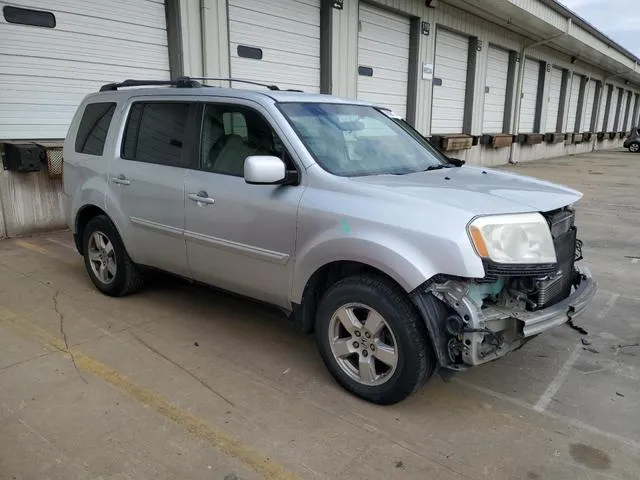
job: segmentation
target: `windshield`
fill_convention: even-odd
[[[343,176],[359,176],[414,173],[444,166],[440,156],[429,147],[424,141],[420,141],[389,117],[373,107],[356,105],[321,103],[280,103],[279,107],[322,168],[336,175]]]

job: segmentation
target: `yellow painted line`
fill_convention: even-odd
[[[71,352],[76,364],[79,368],[94,375],[114,387],[122,393],[154,410],[161,415],[182,427],[190,433],[208,442],[214,449],[236,459],[265,478],[271,480],[297,480],[299,477],[262,454],[222,431],[208,424],[191,413],[173,404],[157,393],[136,384],[117,371],[85,354],[74,349],[69,352],[62,341],[36,326],[31,324],[5,308],[0,307],[0,321],[9,324],[19,333],[30,339],[35,340],[59,353],[69,357]]]
[[[70,265],[75,266],[79,266],[83,264],[79,261],[69,260],[53,252],[33,243],[24,240],[18,239],[20,240],[14,240],[13,244],[24,249],[37,253],[57,261]]]
[[[23,240],[15,240],[13,243],[18,246],[25,249],[39,253],[43,255],[49,256],[50,252],[47,250],[30,242]]]

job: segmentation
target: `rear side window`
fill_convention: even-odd
[[[79,153],[102,156],[106,139],[109,127],[117,103],[93,103],[87,105],[79,125],[75,143],[75,151]]]
[[[132,105],[124,136],[122,151],[122,158],[138,161],[178,167],[187,167],[188,157],[182,153],[185,140],[185,131],[190,109],[190,103],[164,102],[137,102]]]

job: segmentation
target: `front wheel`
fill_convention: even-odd
[[[640,152],[640,143],[635,143],[635,142],[631,144],[630,144],[628,148],[630,152],[635,153],[636,153]]]
[[[321,299],[316,318],[316,338],[319,350],[326,366],[334,377],[345,389],[366,400],[379,404],[392,404],[402,400],[422,386],[435,370],[436,362],[423,321],[403,290],[384,278],[363,275],[346,278],[333,285]]]

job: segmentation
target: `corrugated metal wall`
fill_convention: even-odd
[[[44,28],[6,22],[4,16],[0,16],[0,63],[3,75],[0,79],[0,139],[60,139],[64,137],[76,107],[85,95],[94,91],[105,83],[127,78],[169,79],[169,63],[165,8],[163,0],[111,0],[108,4],[99,0],[61,0],[54,2],[43,0],[24,0],[19,3],[20,7],[50,11],[55,17],[55,28]],[[0,1],[0,8],[7,3]]]
[[[490,48],[499,48],[507,52],[519,52],[530,40],[440,0],[435,8],[428,8],[421,0],[369,0],[366,4],[383,8],[412,20],[421,20],[430,30],[418,36],[412,45],[418,64],[408,70],[418,78],[408,79],[408,85],[415,85],[415,96],[409,99],[415,112],[415,127],[426,136],[434,132],[432,124],[433,83],[421,74],[434,67],[436,32],[441,28],[460,33],[469,38],[473,47],[467,59],[473,91],[465,93],[464,131],[473,135],[499,132],[500,102],[485,93],[487,89],[511,95],[505,99],[505,118],[509,132],[513,130],[516,89],[496,84],[496,71],[489,71]],[[229,77],[231,63],[227,1],[215,0],[174,0],[179,3],[182,56],[182,67],[186,75],[197,76]],[[348,98],[356,98],[358,94],[358,36],[359,0],[344,0],[342,9],[329,8],[328,17],[331,27],[328,43],[330,53],[330,72],[320,72],[321,79],[328,78],[327,84],[333,94]],[[535,108],[540,120],[540,132],[555,131],[559,111],[563,112],[561,132],[574,131],[570,120],[571,84],[558,86],[556,69],[568,70],[563,81],[575,74],[602,80],[603,71],[580,62],[572,63],[571,56],[543,46],[527,51],[526,56],[545,62],[544,83],[537,92]],[[43,226],[64,223],[63,207],[59,202],[59,187],[43,174],[31,174],[20,180],[5,174],[0,179],[0,188],[6,211],[13,198],[20,198],[23,204],[19,212],[10,212],[12,219],[5,219],[10,235],[26,226],[27,230]],[[515,160],[522,161],[585,151],[620,146],[622,139],[598,143],[519,145],[514,146]],[[626,101],[618,111],[615,94],[607,109],[607,88],[598,99],[593,98],[590,81],[581,108],[576,105],[576,116],[581,115],[583,131],[590,130],[589,117],[593,115],[592,102],[600,101],[597,131],[601,130],[605,111],[609,111],[607,131],[613,130],[613,118],[618,113],[620,130],[624,121],[621,110],[626,107]],[[509,158],[509,148],[494,149],[478,145],[453,155],[473,163],[488,165],[505,163]],[[151,32],[149,22],[164,12],[162,0],[147,0],[150,9],[139,23],[141,35],[128,36],[139,40],[152,33],[156,36],[148,42],[166,48],[165,31]],[[560,31],[566,27],[566,19],[538,1],[524,0],[508,0],[514,5],[538,16]],[[633,61],[610,48],[579,27],[572,25],[570,34],[590,45],[594,45],[606,55],[633,68]],[[119,10],[109,6],[110,14],[119,19],[126,15],[137,20],[138,13],[127,14],[138,2],[118,0]],[[149,70],[122,70],[116,66],[109,72],[115,79],[133,76],[149,77]],[[106,7],[97,1],[61,0],[56,5],[88,5],[101,15]],[[269,0],[275,14],[286,19],[288,14],[277,0]],[[142,59],[130,68],[146,67],[158,70],[146,59]],[[627,88],[618,78],[607,81],[615,88]],[[30,4],[51,8],[46,0],[30,0]],[[509,65],[515,81],[519,63]],[[85,25],[76,25],[92,33],[92,19]],[[559,101],[559,88],[566,91],[561,105]],[[162,65],[160,74],[168,76],[168,68]],[[0,45],[0,53],[7,48],[6,42]],[[5,109],[0,112],[0,118],[7,113]],[[105,52],[106,58],[113,53]],[[264,3],[253,0],[256,5]]]

